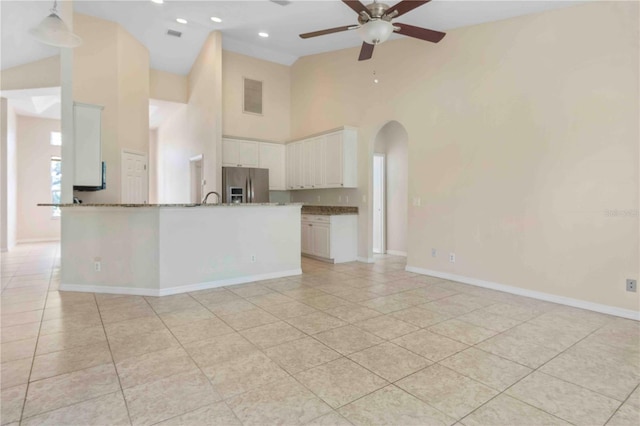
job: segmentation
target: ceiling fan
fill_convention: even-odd
[[[357,29],[363,41],[358,61],[367,60],[371,58],[373,54],[374,46],[387,40],[393,32],[435,43],[440,42],[446,33],[400,23],[392,22],[392,20],[430,1],[431,0],[403,0],[392,6],[387,5],[376,1],[366,6],[358,0],[341,0],[358,14],[358,25],[344,26],[302,34],[299,36],[304,39],[345,31]]]

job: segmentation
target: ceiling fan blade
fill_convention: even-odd
[[[362,3],[358,0],[342,0],[345,4],[357,13],[360,14],[363,12],[369,15],[369,11],[363,3]]]
[[[358,60],[360,61],[365,60],[371,59],[372,55],[373,55],[374,45],[363,42]]]
[[[427,3],[432,0],[403,0],[398,3],[392,6],[386,11],[385,15],[394,18],[401,16],[406,13],[422,5]]]
[[[328,29],[312,32],[301,34],[300,33],[299,37],[305,39],[324,35],[329,34],[345,31],[353,29],[356,29],[360,26],[354,25],[348,25],[350,26],[345,26]]]
[[[442,32],[437,31],[409,25],[394,22],[393,26],[398,28],[396,30],[394,27],[394,32],[407,36],[431,42],[438,43],[446,34]]]

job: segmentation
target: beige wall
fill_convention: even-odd
[[[4,70],[0,71],[0,90],[12,90],[37,88],[56,87],[60,86],[60,55],[50,57]]]
[[[284,142],[290,139],[290,67],[283,65],[258,59],[228,51],[223,51],[222,58],[223,94],[223,134],[230,136],[259,139],[277,142]],[[263,82],[263,115],[249,114],[243,112],[243,81],[245,77]]]
[[[188,99],[188,77],[168,72],[153,69],[149,69],[150,98],[155,99],[181,103],[186,103]]]
[[[188,76],[189,86],[189,99],[187,104],[158,127],[156,152],[157,164],[157,197],[159,203],[177,203],[190,202],[190,183],[189,158],[203,154],[203,178],[207,181],[203,192],[220,191],[220,182],[222,123],[222,66],[221,33],[212,32],[204,44]]]
[[[147,49],[117,24],[85,15],[74,14],[74,31],[83,38],[84,43],[74,50],[73,91],[75,101],[104,106],[102,117],[102,157],[107,166],[107,189],[102,191],[75,193],[86,202],[115,203],[120,201],[120,170],[121,150],[126,149],[147,153],[149,130],[148,118],[149,80],[149,55]]]
[[[60,121],[19,115],[17,122],[18,157],[17,168],[18,177],[17,194],[17,240],[21,242],[47,240],[55,240],[60,238],[60,219],[52,217],[52,209],[47,207],[38,207],[37,204],[51,202],[51,186],[50,163],[52,157],[61,157],[61,147],[50,145],[50,132],[60,132]]]
[[[370,200],[371,178],[370,155],[375,134],[388,120],[398,120],[409,134],[409,197],[420,197],[422,206],[409,208],[408,265],[636,311],[640,303],[639,294],[625,292],[625,278],[639,278],[638,215],[607,217],[608,210],[633,210],[638,208],[638,118],[640,114],[638,92],[638,3],[600,2],[451,31],[439,45],[406,39],[390,42],[376,48],[372,62],[357,62],[357,48],[302,58],[292,68],[292,137],[298,137],[347,124],[360,128],[360,192]],[[370,255],[371,215],[360,215],[360,256]],[[452,265],[443,254],[455,252],[458,260]],[[374,85],[371,77],[374,67],[381,84]],[[431,248],[437,248],[441,255],[431,259]]]
[[[16,139],[17,127],[17,118],[14,110],[7,99],[0,97],[0,250],[5,251],[10,250],[15,246],[16,242],[17,190],[17,143]]]

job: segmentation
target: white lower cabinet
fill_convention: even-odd
[[[314,257],[334,263],[339,263],[355,261],[357,258],[357,215],[335,215],[331,216],[319,215],[302,215],[301,238],[301,249],[303,254]]]

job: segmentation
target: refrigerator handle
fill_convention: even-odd
[[[255,193],[254,189],[253,178],[250,179],[251,189],[251,203],[253,203],[255,198]]]
[[[249,203],[250,193],[249,194],[250,187],[249,180],[247,177],[245,180],[245,196],[243,202],[248,203]]]

